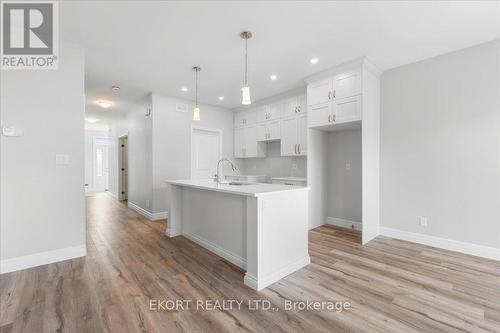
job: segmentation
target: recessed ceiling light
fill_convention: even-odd
[[[275,74],[271,75],[270,76],[271,81],[272,80],[276,80],[277,79],[277,75],[273,75]]]
[[[310,63],[313,64],[314,64],[318,63],[319,59],[315,57],[311,59],[310,58]]]
[[[223,99],[224,101],[224,97],[223,96],[219,96],[218,99],[222,101]]]
[[[186,92],[188,91],[188,88],[186,87],[181,87],[181,91]]]
[[[97,100],[99,101],[94,102],[98,105],[103,108],[108,108],[114,105],[114,103],[110,101],[104,100]]]
[[[93,118],[85,118],[86,121],[90,123],[94,123],[99,121],[99,119]]]
[[[116,85],[112,85],[111,88],[113,91],[119,91],[120,89],[120,87]]]

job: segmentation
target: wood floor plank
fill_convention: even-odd
[[[0,332],[275,332],[500,332],[500,263],[495,261],[388,238],[379,237],[362,247],[360,231],[327,225],[309,231],[309,250],[312,263],[258,293],[243,284],[244,271],[187,239],[181,236],[170,239],[164,235],[166,221],[148,221],[107,194],[87,197],[87,257],[71,260],[6,274],[0,275]],[[240,309],[205,311],[193,308],[155,311],[150,309],[150,299],[220,301],[231,299],[243,301]],[[352,308],[343,311],[286,309],[285,301],[348,301]],[[267,300],[274,310],[251,310],[248,300]]]

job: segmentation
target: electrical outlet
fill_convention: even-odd
[[[345,168],[348,172],[351,168],[351,165],[348,161],[345,165]]]
[[[149,208],[150,206],[150,201],[148,200],[146,200],[146,207]]]
[[[293,163],[292,166],[292,170],[297,170],[298,168],[297,164]]]
[[[427,227],[428,225],[428,221],[426,217],[421,217],[420,216],[419,221],[420,226]]]

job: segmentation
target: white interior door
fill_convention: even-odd
[[[191,179],[212,179],[216,171],[217,163],[221,157],[222,143],[222,133],[219,129],[214,129],[192,128],[192,143],[191,164],[192,166]]]
[[[94,189],[96,191],[104,191],[108,189],[108,178],[109,174],[108,161],[108,138],[102,137],[94,137],[93,152],[93,167]]]

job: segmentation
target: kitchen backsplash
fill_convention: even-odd
[[[262,174],[268,176],[268,182],[270,177],[281,176],[306,177],[307,173],[307,156],[301,156],[287,157],[280,156],[280,141],[272,142],[267,144],[267,158],[254,158],[240,159],[238,164],[240,165],[241,174]]]

